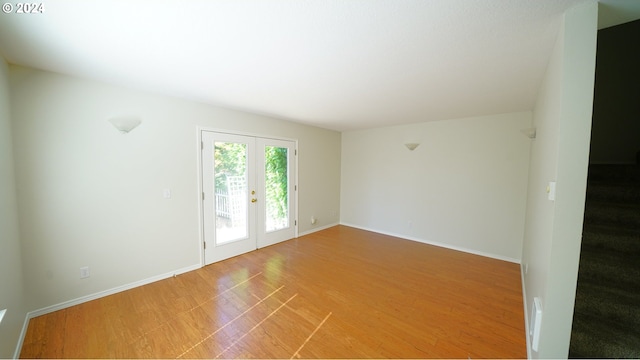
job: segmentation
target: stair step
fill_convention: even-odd
[[[622,329],[635,328],[635,324],[640,324],[640,309],[637,305],[640,301],[640,292],[633,287],[621,288],[612,288],[604,284],[581,281],[577,286],[574,317],[581,316],[587,316],[592,319],[602,322],[611,322],[611,327],[617,327]]]
[[[569,358],[640,358],[640,285],[640,209],[640,166],[632,165],[590,165],[588,178],[584,225],[569,354]]]
[[[621,330],[610,322],[584,315],[574,316],[571,337],[569,355],[570,358],[640,358],[640,333],[634,328]]]
[[[587,191],[586,195],[588,201],[622,203],[640,204],[640,182],[628,184],[604,182],[604,183],[590,182],[587,187]]]
[[[589,181],[605,181],[628,182],[640,182],[640,166],[636,165],[614,165],[606,164],[596,165],[592,164],[589,167],[588,177]]]
[[[581,255],[578,279],[578,286],[582,282],[594,284],[604,284],[613,290],[626,290],[632,287],[637,287],[640,280],[640,266],[635,263],[630,258],[622,259],[614,257],[604,253],[599,256],[583,252]],[[617,264],[611,260],[618,260]]]
[[[582,242],[583,250],[600,251],[615,251],[629,254],[633,254],[640,257],[640,229],[635,229],[615,227],[600,225],[585,224],[583,231]]]
[[[585,210],[585,224],[606,225],[618,227],[628,227],[632,229],[640,229],[640,204],[618,204],[603,202],[588,201],[586,205]]]

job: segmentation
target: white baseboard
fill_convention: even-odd
[[[323,230],[339,225],[341,225],[340,224],[336,222],[331,224],[315,228],[312,229],[298,234],[298,238],[299,237],[307,235]]]
[[[201,268],[203,266],[199,263],[170,272],[127,284],[74,299],[32,311],[27,313],[14,355],[14,358],[18,358],[23,344],[24,339],[30,319],[53,312],[90,301],[111,295],[162,280],[181,274]]]
[[[524,267],[525,266],[521,265],[521,278],[522,286],[523,304],[524,308],[525,328],[525,333],[527,352],[527,359],[532,359],[532,351],[530,342],[529,329],[529,315],[527,302],[526,289],[524,274]]]
[[[26,314],[22,329],[19,336],[15,351],[14,352],[13,359],[18,359],[20,355],[21,349],[23,344],[30,318],[29,313]]]
[[[199,263],[184,268],[110,289],[42,308],[27,313],[14,355],[14,359],[19,357],[30,319],[56,311],[121,292],[168,278],[197,269],[203,266]],[[334,223],[312,229],[298,234],[298,237],[307,235],[333,227],[338,225],[342,225],[391,236],[464,252],[496,259],[510,262],[520,264],[521,260],[488,253],[486,253],[441,243],[428,241],[423,239],[410,237],[402,234],[397,234],[364,227],[347,223],[338,223]],[[528,317],[526,301],[526,296],[524,296],[525,318],[525,332],[528,328]],[[528,357],[530,360],[531,356],[529,338],[527,335],[527,345]],[[525,295],[524,280],[522,276],[523,295]]]
[[[509,262],[518,264],[522,263],[520,259],[512,258],[490,253],[483,252],[471,249],[450,245],[448,244],[430,241],[424,239],[413,237],[408,236],[403,234],[398,234],[390,232],[382,231],[361,226],[347,223],[341,223],[341,225],[357,228],[363,230],[374,232],[386,235],[414,241],[436,246],[449,249],[463,252],[486,257]]]

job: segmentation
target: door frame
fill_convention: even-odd
[[[198,226],[199,232],[198,247],[200,263],[200,267],[204,267],[206,263],[204,247],[205,242],[204,225],[204,210],[203,195],[204,191],[202,161],[203,132],[214,132],[232,135],[248,136],[252,137],[273,139],[293,142],[295,150],[297,156],[298,147],[298,139],[289,138],[234,130],[197,126],[196,129],[196,147],[197,161],[196,165],[197,169],[197,194],[196,194],[198,213]],[[298,238],[299,234],[298,226],[297,222],[299,209],[298,198],[298,157],[294,155],[295,167],[295,171],[291,174],[294,178],[294,184],[296,191],[294,191],[294,197],[292,201],[295,205],[294,214],[294,238]]]

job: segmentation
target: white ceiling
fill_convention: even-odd
[[[565,10],[586,0],[195,0],[44,0],[44,14],[0,13],[0,53],[11,63],[152,91],[341,131],[391,125],[528,110],[532,107]]]

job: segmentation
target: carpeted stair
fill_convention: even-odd
[[[640,166],[630,165],[590,165],[588,179],[584,226],[569,358],[640,358]]]

